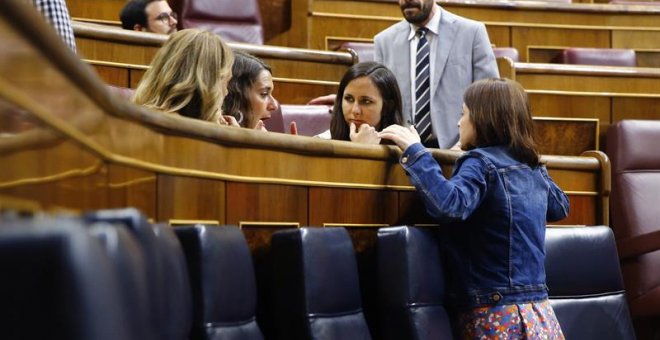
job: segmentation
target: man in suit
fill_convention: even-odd
[[[402,94],[404,119],[407,124],[414,124],[419,132],[421,123],[416,121],[417,112],[416,99],[415,85],[416,81],[417,48],[420,38],[417,29],[426,27],[425,35],[430,49],[430,130],[431,134],[425,145],[431,147],[450,148],[458,142],[458,129],[457,124],[462,112],[462,99],[465,89],[474,81],[484,78],[499,77],[496,61],[484,24],[461,17],[444,10],[432,0],[398,0],[405,19],[389,27],[375,36],[375,59],[390,68],[395,74]],[[429,106],[428,102],[418,106]]]

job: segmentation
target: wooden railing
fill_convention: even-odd
[[[338,81],[343,75],[346,69],[357,60],[356,56],[346,52],[335,52],[273,46],[267,46],[237,43],[228,43],[231,48],[244,51],[261,58],[271,66],[275,80],[275,95],[281,102],[305,104],[309,99],[330,93],[336,92]],[[110,26],[74,21],[73,25],[79,56],[95,67],[99,74],[107,83],[118,86],[135,88],[157,51],[168,38],[164,35],[126,30]]]

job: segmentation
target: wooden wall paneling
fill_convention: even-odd
[[[287,79],[274,79],[274,88],[273,95],[280,103],[287,104],[306,104],[311,99],[320,96],[335,93],[337,93],[338,87],[338,82],[321,82]]]
[[[380,224],[387,225],[392,225],[397,222],[398,214],[398,197],[395,191],[359,189],[346,189],[315,187],[309,188],[309,225],[316,226],[321,226],[328,223],[333,224],[349,225],[354,224],[366,224],[372,226]]]
[[[157,176],[155,173],[115,164],[108,164],[108,207],[113,208],[133,207],[139,210],[147,217],[156,220],[157,218]]]
[[[636,52],[637,64],[638,67],[645,67],[660,68],[660,49],[635,49]]]
[[[171,219],[186,220],[216,220],[224,224],[226,215],[225,206],[225,181],[209,179],[158,174],[157,179],[157,221],[165,222]]]
[[[657,25],[645,28],[641,23],[633,26],[629,29],[613,30],[611,47],[616,48],[654,49],[660,49],[660,29]]]
[[[130,87],[129,69],[125,68],[109,66],[99,65],[92,65],[98,76],[107,84],[120,87]]]
[[[144,75],[145,71],[146,70],[132,69],[129,72],[129,87],[135,89],[138,85]]]
[[[598,225],[599,223],[595,217],[597,216],[598,197],[594,195],[569,195],[570,207],[569,216],[563,220],[557,222],[553,222],[550,224],[565,225]]]
[[[486,28],[488,33],[489,39],[492,44],[497,47],[507,47],[512,46],[512,31],[511,27],[506,26],[488,25]]]
[[[539,152],[543,154],[554,155],[565,155],[580,156],[584,151],[594,150],[598,150],[599,139],[599,119],[579,119],[540,117],[534,117],[535,133],[535,139]]]
[[[94,19],[102,21],[110,21],[119,22],[119,14],[124,5],[127,0],[96,0],[92,1],[86,0],[67,0],[67,5],[71,18],[77,18]]]
[[[271,67],[273,76],[282,78],[306,80],[324,81],[339,82],[346,71],[351,66],[335,62],[335,64],[330,63],[308,62],[269,58],[261,58]]]
[[[520,60],[527,60],[527,47],[531,45],[552,46],[598,47],[599,48],[610,48],[610,33],[608,30],[598,29],[562,27],[552,28],[554,27],[535,27],[513,26],[511,37],[511,46],[518,49],[520,56]]]
[[[78,54],[82,59],[111,62],[124,64],[139,65],[149,65],[160,47],[150,45],[135,43],[117,42],[110,40],[102,40],[89,37],[82,37],[76,34],[76,45]],[[118,33],[122,33],[122,29],[117,29]],[[113,32],[111,27],[109,32]]]
[[[279,222],[286,229],[296,223],[303,226],[308,224],[308,190],[305,186],[227,182],[226,187],[226,223],[236,225],[243,225],[243,229],[250,226],[250,222],[259,221],[275,227]]]
[[[291,25],[291,20],[292,0],[258,0],[259,4],[264,36],[264,41],[267,42],[279,34],[290,29]]]
[[[532,108],[532,112],[534,116],[589,119],[598,119],[599,123],[599,145],[610,124],[611,100],[609,96],[601,96],[595,95],[591,96],[568,92],[562,93],[553,93],[542,91],[528,90],[529,101]]]
[[[399,201],[399,217],[396,225],[433,225],[437,224],[437,221],[430,217],[427,212],[422,199],[416,191],[398,191]],[[447,171],[443,171],[443,174],[451,174]]]

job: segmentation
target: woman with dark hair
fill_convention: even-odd
[[[400,91],[394,74],[387,68],[381,64],[374,62],[365,62],[356,64],[349,68],[341,80],[333,110],[330,131],[317,136],[323,138],[328,138],[370,144],[379,144],[381,140],[376,133],[383,128],[393,124],[402,124],[402,103]]]
[[[272,76],[271,68],[260,59],[244,52],[238,51],[234,51],[234,62],[232,68],[232,77],[228,84],[228,93],[224,100],[223,107],[224,113],[235,117],[241,127],[261,130],[265,130],[263,120],[271,118],[271,113],[277,109],[278,104],[272,95],[274,86]]]
[[[562,331],[548,299],[544,265],[545,255],[544,247],[546,222],[560,220],[568,215],[569,205],[568,198],[549,176],[546,169],[541,163],[533,138],[533,123],[527,96],[521,85],[508,79],[485,79],[473,83],[464,94],[463,114],[458,123],[461,148],[468,151],[457,160],[451,178],[445,178],[439,165],[420,142],[420,138],[414,127],[389,126],[378,135],[382,138],[392,140],[403,150],[400,161],[424,201],[429,214],[447,225],[446,231],[450,284],[449,292],[450,302],[457,313],[455,326],[460,338],[564,339]]]

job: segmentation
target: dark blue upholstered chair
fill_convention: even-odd
[[[347,339],[358,340],[371,338],[366,321],[363,315],[355,251],[347,231],[343,228],[302,228],[298,229],[279,231],[273,234],[271,246],[273,261],[274,309],[277,339]]]
[[[99,241],[88,233],[84,224],[78,220],[43,218],[29,219],[1,219],[0,224],[0,291],[0,326],[2,339],[56,339],[85,340],[89,339],[108,340],[118,339],[139,340],[139,334],[133,334],[128,326],[129,308],[121,297],[120,285],[114,265]]]
[[[241,231],[235,227],[225,226],[221,227],[213,226],[196,225],[175,228],[175,232],[183,247],[187,260],[193,296],[193,329],[191,339],[245,340],[264,339],[256,321],[256,288],[255,277],[251,255],[246,241]]]
[[[85,218],[89,223],[104,222],[115,224],[124,224],[132,234],[136,238],[142,249],[145,261],[149,295],[149,304],[148,323],[144,326],[150,328],[156,339],[163,340],[174,340],[187,339],[192,325],[192,301],[185,260],[182,249],[172,231],[163,226],[152,226],[137,209],[128,208],[126,209],[102,210],[86,213]]]
[[[119,297],[126,306],[131,306],[125,311],[126,319],[126,326],[131,334],[135,334],[137,339],[156,339],[151,327],[144,327],[148,325],[149,305],[149,288],[146,273],[146,265],[144,256],[140,245],[128,229],[122,225],[112,225],[101,222],[91,224],[88,228],[89,233],[100,241],[106,253],[116,268],[120,292]]]
[[[605,226],[596,227],[562,227],[548,228],[546,234],[546,281],[549,288],[550,300],[566,339],[610,339],[615,340],[635,339],[630,314],[626,300],[614,236],[610,228]]]
[[[390,227],[379,229],[377,242],[379,295],[381,315],[381,332],[384,339],[408,339],[412,340],[433,339],[452,339],[452,330],[448,314],[443,305],[445,284],[440,251],[436,237],[432,231],[413,227]]]

